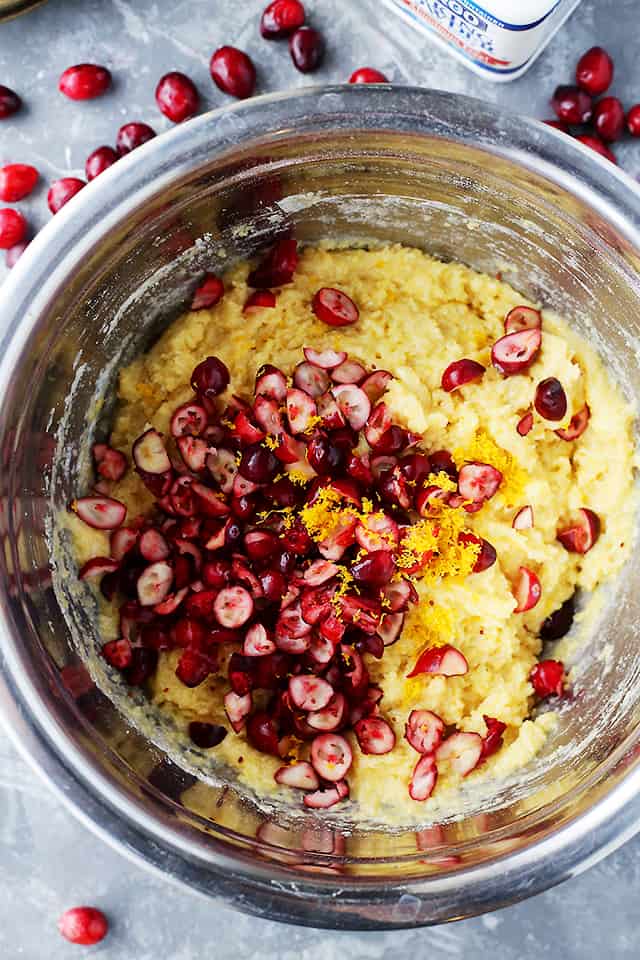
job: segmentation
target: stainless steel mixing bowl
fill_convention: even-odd
[[[452,94],[388,86],[315,89],[257,99],[203,116],[142,147],[93,182],[36,238],[3,289],[0,353],[0,487],[5,554],[0,561],[2,657],[0,710],[15,744],[78,815],[109,841],[175,880],[261,916],[327,927],[377,928],[419,925],[466,916],[529,896],[581,870],[634,834],[640,824],[638,567],[627,567],[596,637],[577,665],[577,696],[562,709],[560,729],[528,771],[468,805],[464,817],[420,832],[330,827],[310,817],[302,824],[265,816],[227,790],[199,784],[123,718],[80,665],[75,643],[95,645],[95,629],[87,610],[72,609],[67,624],[51,586],[46,521],[76,493],[86,462],[96,396],[110,396],[121,359],[144,347],[183,307],[203,270],[252,253],[291,227],[303,243],[321,239],[401,241],[503,276],[529,296],[554,306],[596,343],[628,396],[637,400],[640,386],[637,340],[640,329],[640,197],[629,179],[567,137],[537,123]]]

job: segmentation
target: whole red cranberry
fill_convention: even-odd
[[[74,100],[83,100],[92,99],[105,93],[111,83],[111,74],[107,68],[97,65],[84,63],[69,67],[61,74],[58,85],[60,92]]]
[[[265,711],[258,711],[248,719],[246,728],[248,741],[257,749],[267,754],[278,755],[278,734],[275,720]]]
[[[13,163],[0,168],[0,201],[9,202],[17,202],[30,194],[38,181],[39,175],[38,170],[29,164]]]
[[[593,96],[599,95],[606,91],[612,82],[614,70],[614,65],[612,59],[602,47],[594,46],[585,52],[578,62],[576,69],[576,84]]]
[[[248,98],[254,93],[256,81],[256,72],[252,61],[245,52],[231,46],[223,46],[214,52],[210,61],[210,71],[212,79],[222,91],[240,99]]]
[[[280,39],[289,35],[305,23],[305,12],[303,4],[298,0],[273,0],[265,9],[261,17],[260,30],[262,37],[266,39]]]
[[[584,134],[576,137],[576,139],[591,149],[598,153],[612,162],[617,164],[617,160],[614,154],[599,137],[592,135]]]
[[[569,133],[569,126],[563,121],[556,119],[547,119],[542,122],[565,133]]]
[[[640,136],[640,104],[633,105],[627,113],[626,121],[628,130],[631,135],[635,137]]]
[[[0,209],[0,249],[7,250],[22,242],[26,236],[27,226],[27,221],[21,212],[10,208]]]
[[[192,373],[191,384],[195,392],[205,397],[214,397],[219,395],[227,388],[230,378],[229,372],[225,364],[218,357],[208,357],[197,365]]]
[[[324,55],[324,40],[321,32],[309,27],[301,27],[290,36],[289,47],[292,60],[296,68],[301,72],[306,73],[314,71],[321,63]]]
[[[14,114],[19,110],[22,104],[21,98],[12,90],[4,85],[0,85],[0,120],[5,119]]]
[[[47,202],[51,213],[55,214],[86,185],[85,181],[72,177],[66,177],[55,181],[51,185],[47,194]]]
[[[546,419],[554,421],[562,420],[566,414],[567,408],[567,400],[565,392],[560,382],[557,378],[551,377],[543,380],[537,386],[534,399],[534,404],[539,414]]]
[[[556,89],[550,102],[552,107],[559,118],[570,124],[577,124],[586,123],[590,120],[593,107],[591,97],[584,91],[577,87],[568,85],[560,85]]]
[[[131,122],[122,126],[119,130],[116,137],[116,146],[118,154],[122,156],[130,152],[156,136],[155,131],[148,125],[142,122]]]
[[[93,945],[103,940],[108,931],[108,923],[104,914],[94,907],[80,906],[68,910],[58,919],[58,929],[62,936],[72,943],[82,945]]]
[[[592,124],[602,139],[609,142],[617,141],[624,133],[625,119],[624,110],[621,101],[616,97],[610,96],[604,98],[595,104],[592,120]]]
[[[190,78],[181,72],[174,71],[164,75],[159,81],[155,91],[155,98],[160,111],[174,123],[179,123],[195,115],[199,105],[199,96],[196,86]]]
[[[88,181],[92,180],[106,169],[115,163],[119,158],[118,154],[115,149],[107,145],[104,145],[97,148],[88,156],[85,165],[85,173]]]
[[[13,268],[24,252],[29,244],[29,241],[23,241],[8,249],[5,255],[5,262],[8,269]]]
[[[353,72],[349,79],[349,83],[356,84],[389,83],[388,78],[381,72],[373,68],[367,67],[362,67]]]

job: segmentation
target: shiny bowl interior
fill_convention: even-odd
[[[629,564],[612,593],[598,633],[577,663],[578,695],[562,709],[560,730],[524,774],[467,799],[463,816],[419,831],[389,832],[334,818],[288,819],[281,811],[270,815],[229,789],[197,782],[191,764],[166,757],[161,732],[152,739],[132,726],[112,702],[105,677],[88,676],[77,653],[97,645],[90,603],[72,602],[65,618],[52,580],[50,546],[56,511],[64,508],[85,480],[91,436],[105,434],[117,371],[123,360],[144,349],[183,308],[201,273],[249,256],[291,229],[301,242],[402,242],[501,276],[530,297],[556,309],[596,344],[628,398],[638,402],[640,391],[639,193],[623,175],[549,128],[461,97],[414,89],[390,88],[328,88],[265,98],[207,115],[137,150],[80,194],[33,243],[2,292],[4,325],[0,353],[0,429],[3,556],[0,560],[2,651],[0,709],[17,744],[86,821],[131,854],[195,889],[262,916],[315,925],[368,928],[417,925],[464,916],[520,899],[563,879],[613,848],[638,828],[638,750],[640,651],[637,632],[640,597],[637,569]],[[606,661],[593,655],[606,643],[613,649]],[[97,397],[106,400],[99,418],[92,415]]]

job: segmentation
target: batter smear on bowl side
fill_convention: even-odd
[[[121,372],[117,412],[109,442],[94,445],[96,486],[69,506],[80,574],[99,591],[102,654],[122,683],[142,686],[212,760],[237,770],[238,781],[265,798],[284,791],[312,810],[354,802],[364,817],[415,821],[438,800],[441,808],[465,778],[499,778],[527,764],[555,726],[552,711],[529,719],[539,700],[564,697],[571,686],[563,662],[540,658],[543,642],[569,632],[576,590],[591,591],[618,573],[629,554],[634,500],[633,415],[590,345],[555,316],[539,310],[502,281],[406,247],[298,250],[295,240],[282,240],[258,264],[239,264],[222,277],[206,276],[194,296],[191,309],[167,330],[149,352]]]

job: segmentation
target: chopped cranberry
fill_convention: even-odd
[[[125,677],[129,685],[134,686],[141,686],[152,676],[156,669],[158,657],[157,651],[143,647],[137,647],[132,650],[132,659],[130,665],[125,671]]]
[[[582,554],[587,553],[594,545],[600,536],[601,528],[601,523],[597,514],[588,508],[581,508],[576,513],[576,524],[557,532],[557,538],[563,545],[567,551]]]
[[[324,40],[320,32],[308,27],[300,27],[289,37],[289,48],[292,60],[296,68],[301,72],[306,73],[314,71],[321,63],[324,55]]]
[[[0,120],[5,119],[13,115],[21,108],[22,104],[21,98],[12,90],[4,85],[0,85]]]
[[[481,759],[482,761],[495,753],[503,745],[503,734],[506,729],[506,723],[486,715],[483,718],[487,729],[487,733],[483,739]]]
[[[295,486],[288,477],[282,477],[265,489],[265,494],[270,502],[281,508],[284,507],[294,507],[298,501],[298,493]]]
[[[210,749],[218,745],[227,736],[227,730],[222,725],[205,722],[193,721],[189,723],[188,731],[190,738],[195,745],[203,749]]]
[[[183,122],[196,114],[199,104],[199,96],[196,86],[189,77],[179,71],[173,71],[164,75],[159,81],[155,91],[156,102],[161,112],[170,120],[175,123]]]
[[[256,72],[253,63],[246,53],[232,46],[223,46],[214,52],[210,61],[210,69],[211,77],[220,90],[239,99],[249,98],[254,93],[256,81]]]
[[[279,471],[280,463],[271,450],[259,443],[253,443],[246,447],[242,454],[238,470],[241,475],[248,480],[258,484],[266,484],[273,480]]]
[[[627,129],[631,136],[637,137],[640,136],[640,104],[636,104],[629,109],[626,119]]]
[[[534,402],[535,407],[538,413],[547,420],[556,421],[562,420],[565,416],[567,411],[567,397],[560,381],[555,378],[551,377],[542,381],[537,385]]]
[[[478,382],[483,376],[485,372],[485,367],[476,361],[467,358],[452,362],[445,370],[442,376],[441,385],[443,390],[450,392],[466,384]]]
[[[585,52],[579,60],[576,69],[576,81],[579,86],[593,96],[599,95],[606,91],[612,82],[614,70],[613,60],[601,46],[594,46]]]
[[[555,611],[546,618],[540,629],[540,638],[546,641],[560,639],[568,633],[572,626],[574,618],[575,608],[575,600],[573,594]]]
[[[542,660],[533,667],[529,678],[537,695],[541,698],[545,698],[552,695],[563,696],[565,673],[562,661],[550,660]]]
[[[268,570],[259,575],[260,582],[265,598],[271,602],[279,601],[286,591],[287,581],[286,583],[285,575],[278,570]]]
[[[433,473],[445,472],[452,480],[457,481],[458,477],[458,472],[452,456],[449,451],[441,450],[429,453],[429,459]]]
[[[258,750],[265,753],[277,756],[279,755],[279,740],[277,728],[275,721],[266,711],[257,711],[247,720],[247,737],[250,743]]]
[[[198,621],[188,617],[183,617],[174,625],[174,637],[177,645],[184,648],[191,647],[201,650],[204,645],[206,633],[204,627]]]
[[[111,147],[107,145],[103,145],[94,150],[87,158],[85,165],[85,173],[88,181],[90,181],[116,162],[119,158],[117,152]]]
[[[579,124],[586,123],[590,120],[592,113],[592,99],[585,91],[575,86],[561,85],[556,88],[550,104],[559,118],[570,124]]]
[[[609,142],[619,140],[623,133],[625,124],[625,116],[622,104],[617,97],[610,96],[602,99],[595,106],[592,120],[592,124],[602,139]]]
[[[83,100],[92,99],[105,93],[111,83],[111,75],[108,69],[98,65],[85,63],[69,67],[61,74],[58,85],[59,91],[69,98],[75,100]]]
[[[0,201],[7,202],[17,202],[29,195],[33,190],[38,180],[39,176],[37,169],[30,165],[19,163],[13,163],[0,168]]]
[[[22,243],[26,235],[27,227],[27,222],[23,214],[16,210],[10,208],[0,209],[0,249],[6,250],[20,243]]]
[[[93,945],[103,940],[108,931],[108,922],[104,914],[96,908],[87,906],[80,906],[68,910],[58,919],[58,929],[62,936],[72,943],[82,945]]]
[[[129,122],[121,127],[118,131],[116,138],[116,148],[119,155],[123,156],[147,142],[156,136],[155,131],[148,124],[141,122]]]
[[[176,667],[176,675],[185,686],[192,688],[200,685],[210,674],[216,665],[215,659],[197,649],[192,647],[187,647],[182,653]]]
[[[81,190],[86,185],[85,181],[72,177],[67,177],[54,181],[51,185],[47,194],[47,203],[51,213],[55,214]]]
[[[289,35],[305,23],[305,12],[303,4],[298,0],[273,0],[265,9],[262,15],[260,23],[260,31],[263,38],[268,39],[280,39]]]
[[[15,245],[7,250],[5,256],[5,262],[8,269],[13,268],[29,245],[29,241],[24,241]]]
[[[334,476],[342,470],[345,458],[344,449],[332,443],[328,436],[321,434],[315,434],[308,444],[306,456],[309,463],[320,476]]]
[[[324,287],[317,291],[312,301],[312,309],[316,316],[329,326],[338,327],[355,324],[359,318],[359,312],[357,306],[344,292],[333,288]]]
[[[208,357],[196,366],[191,376],[191,385],[196,393],[204,397],[211,398],[217,396],[226,390],[230,378],[228,369],[222,361],[216,357]]]
[[[352,565],[351,572],[356,582],[371,587],[380,587],[387,584],[396,571],[396,566],[390,551],[382,549],[370,552],[363,558]]]
[[[248,286],[261,289],[281,286],[291,282],[298,264],[297,241],[289,238],[278,240],[258,265],[249,275],[247,279]],[[262,393],[262,390],[256,390],[256,393]],[[279,401],[279,395],[273,398]],[[286,393],[286,380],[284,387]]]
[[[416,484],[419,488],[434,468],[428,455],[421,453],[414,453],[402,458],[399,462],[400,469],[406,480]]]
[[[522,436],[527,436],[533,426],[533,414],[528,410],[519,421],[516,428],[519,435]]]
[[[611,162],[617,164],[617,159],[615,155],[599,137],[587,134],[583,134],[576,137],[577,140],[607,159]]]
[[[363,67],[355,70],[351,75],[348,83],[355,84],[389,83],[388,78],[381,72],[373,68],[367,67]]]

